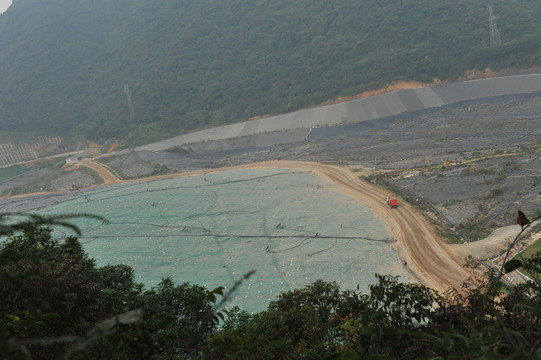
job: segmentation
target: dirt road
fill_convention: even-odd
[[[388,194],[383,190],[360,180],[359,175],[348,168],[311,162],[287,161],[272,161],[204,171],[207,173],[234,169],[282,168],[308,171],[321,178],[335,184],[340,191],[367,205],[386,223],[393,238],[397,240],[397,250],[409,269],[417,278],[430,287],[439,291],[444,291],[450,287],[460,290],[462,282],[471,275],[462,267],[462,261],[456,257],[450,247],[440,241],[422,215],[402,201],[397,209],[392,209],[385,203],[385,199]],[[86,161],[79,164],[92,168],[104,179],[104,185],[128,182],[140,182],[146,180],[203,174],[203,171],[160,176],[136,180],[122,181],[100,164],[92,161]]]
[[[79,163],[79,165],[88,167],[97,172],[100,177],[101,177],[103,181],[103,185],[109,185],[120,182],[120,181],[117,176],[114,175],[110,170],[106,168],[101,164],[94,161],[90,161],[86,160]]]

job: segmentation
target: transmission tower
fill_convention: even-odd
[[[133,121],[134,115],[134,110],[133,106],[129,92],[129,88],[127,84],[125,84],[124,87],[124,91],[125,91],[128,103],[130,115],[130,121]]]
[[[496,23],[496,18],[493,13],[492,6],[491,4],[490,6],[488,6],[489,13],[489,17],[488,19],[490,27],[490,44],[493,45],[500,45],[501,43],[501,39]]]

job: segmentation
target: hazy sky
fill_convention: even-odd
[[[0,13],[2,13],[11,5],[12,1],[13,0],[0,0]]]

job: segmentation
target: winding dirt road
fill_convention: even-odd
[[[386,204],[385,199],[388,193],[377,187],[362,181],[358,177],[361,173],[356,173],[347,168],[336,166],[310,162],[288,161],[276,161],[194,172],[150,177],[145,179],[127,180],[120,180],[107,169],[97,162],[85,161],[79,165],[91,167],[105,180],[102,186],[116,183],[137,182],[166,178],[195,175],[205,173],[236,169],[282,168],[308,171],[319,177],[336,185],[340,191],[369,206],[386,223],[393,238],[397,240],[397,250],[409,269],[417,278],[430,287],[441,292],[453,287],[460,291],[462,283],[471,275],[462,266],[462,262],[454,253],[448,245],[441,242],[423,216],[403,201],[397,209],[392,209]]]

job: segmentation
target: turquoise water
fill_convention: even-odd
[[[236,170],[156,181],[118,185],[94,190],[43,211],[47,213],[93,213],[106,217],[110,224],[91,219],[79,219],[75,221],[83,233],[81,240],[86,250],[99,265],[124,263],[134,267],[137,280],[150,287],[157,284],[162,277],[169,276],[177,283],[188,282],[204,285],[210,289],[220,286],[230,287],[249,270],[257,271],[234,294],[227,306],[238,305],[250,312],[262,311],[280,292],[302,287],[319,278],[329,281],[337,281],[343,289],[359,289],[365,291],[374,280],[374,273],[399,275],[405,281],[415,281],[402,266],[385,225],[373,215],[368,207],[339,192],[336,187],[308,173],[277,169],[262,170]],[[66,236],[65,229],[58,229],[57,236]]]

